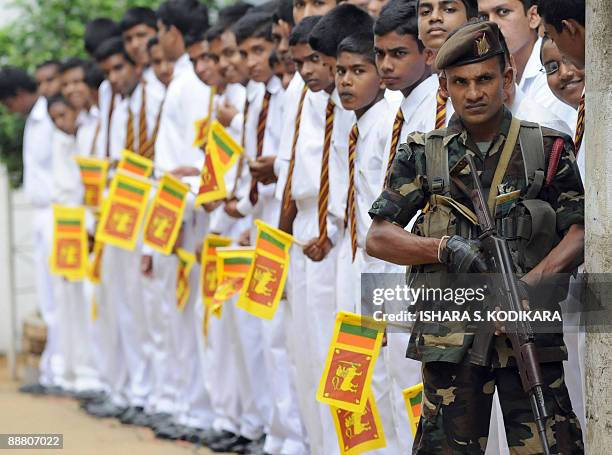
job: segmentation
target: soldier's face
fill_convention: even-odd
[[[464,3],[460,0],[420,0],[418,8],[418,21],[419,37],[426,47],[432,49],[439,49],[442,45],[450,33],[468,21],[466,9]]]
[[[482,62],[445,69],[445,76],[440,81],[442,89],[447,91],[451,99],[456,112],[467,126],[484,125],[495,117],[501,110],[504,100],[504,90],[508,90],[513,82],[512,68],[506,68],[502,74],[498,56]]]

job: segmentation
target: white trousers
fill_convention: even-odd
[[[49,264],[52,248],[52,225],[53,215],[52,208],[37,208],[33,217],[33,242],[36,282],[37,301],[39,310],[47,328],[47,335],[46,344],[39,365],[39,382],[43,385],[48,386],[59,385],[63,371],[63,361],[59,347],[59,335],[57,325],[58,311],[53,294],[53,278],[50,273]]]

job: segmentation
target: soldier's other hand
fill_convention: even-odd
[[[277,178],[274,172],[274,163],[277,156],[262,156],[249,166],[252,177],[262,184],[267,185],[276,182]]]
[[[205,203],[203,205],[204,210],[208,213],[209,213],[215,210],[219,207],[220,207],[223,202],[222,200],[216,200],[218,201],[213,201]]]
[[[468,240],[459,236],[455,235],[448,240],[442,251],[441,258],[443,263],[447,264],[450,272],[457,273],[483,272],[487,271],[487,267],[481,253],[480,242],[476,240]]]
[[[182,177],[196,176],[200,175],[200,170],[194,167],[186,166],[181,166],[169,172],[171,175],[179,179],[184,178]]]
[[[234,117],[238,114],[238,110],[234,106],[230,104],[228,100],[226,100],[218,106],[217,111],[217,119],[223,126],[227,128],[231,123]]]
[[[247,229],[241,233],[238,239],[238,244],[241,246],[249,246],[251,245],[250,238],[251,229],[249,228]]]
[[[143,276],[147,277],[148,278],[152,278],[153,276],[153,257],[150,255],[142,255],[141,257],[140,266],[140,270]]]

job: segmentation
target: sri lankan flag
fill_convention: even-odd
[[[190,281],[189,281],[191,270],[196,261],[196,258],[194,254],[179,248],[177,251],[177,256],[179,261],[177,271],[177,279],[176,296],[178,309],[182,311],[189,298],[190,292]]]
[[[212,314],[219,318],[221,317],[222,306],[225,302],[236,294],[241,291],[246,277],[248,273],[254,256],[255,250],[246,248],[217,248],[217,278],[218,284],[211,304]]]
[[[207,139],[208,135],[208,128],[210,121],[210,116],[207,116],[194,122],[194,130],[195,130],[193,146],[199,148],[206,144]]]
[[[231,168],[236,162],[243,151],[243,147],[235,141],[218,120],[212,122],[209,131],[209,136],[207,146],[207,153],[211,155],[214,164],[218,163],[223,171],[224,172]]]
[[[50,262],[51,273],[73,280],[78,280],[82,279],[86,276],[87,266],[88,242],[85,226],[85,211],[84,207],[69,207],[53,205],[54,221],[53,244]]]
[[[136,178],[117,172],[111,183],[109,194],[103,205],[101,217],[96,234],[96,241],[112,245],[127,250],[131,250],[135,248],[146,208],[148,195],[151,185],[146,179]]]
[[[103,193],[106,186],[106,182],[109,164],[106,160],[80,156],[75,156],[74,158],[79,167],[84,190],[84,199],[83,204],[88,207],[94,209],[99,209],[102,203]]]
[[[152,174],[154,166],[152,161],[128,150],[124,150],[120,153],[122,157],[118,164],[117,168],[143,177],[148,177]]]
[[[330,407],[336,430],[341,455],[354,455],[377,449],[386,447],[386,442],[383,428],[373,395],[369,393],[366,398],[366,403],[363,411],[359,412],[354,412],[331,406]]]
[[[144,235],[143,239],[144,243],[162,254],[169,255],[173,250],[180,228],[186,202],[186,197],[189,190],[188,186],[172,176],[166,173],[162,178],[159,184],[159,188],[145,220]]]
[[[364,412],[367,396],[369,392],[375,363],[381,346],[385,325],[371,318],[347,312],[340,312],[337,316],[331,344],[323,373],[317,393],[317,399],[322,402],[343,409],[355,412]]]
[[[422,412],[423,392],[423,383],[421,383],[403,390],[403,395],[409,418],[411,428],[413,436],[415,436],[417,431],[418,426]]]
[[[224,177],[224,171],[220,164],[216,163],[211,154],[212,153],[206,153],[203,167],[200,176],[200,187],[195,200],[195,205],[201,205],[210,202],[223,199],[227,196],[227,192]]]
[[[216,291],[218,282],[217,267],[217,248],[230,246],[233,239],[213,234],[209,234],[204,239],[201,256],[201,274],[200,278],[201,288],[201,294],[205,307],[210,308]]]
[[[289,267],[289,250],[293,241],[292,236],[267,224],[260,220],[256,220],[257,232],[254,258],[238,301],[237,306],[252,314],[261,318],[271,320],[275,313],[282,295]]]

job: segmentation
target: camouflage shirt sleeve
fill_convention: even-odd
[[[369,212],[372,218],[379,217],[402,227],[406,227],[416,213],[424,207],[427,200],[427,190],[424,145],[425,135],[420,133],[412,133],[408,138],[406,144],[402,144],[398,149],[393,163],[390,177],[386,186],[373,204]]]
[[[564,235],[573,224],[584,225],[584,190],[574,153],[574,147],[570,137],[563,137],[564,143],[562,152],[558,163],[557,170],[550,183],[542,189],[541,198],[550,203],[555,210],[557,215],[557,230],[560,235]],[[553,142],[559,139],[560,136],[550,137],[545,137],[545,142],[549,141]]]

